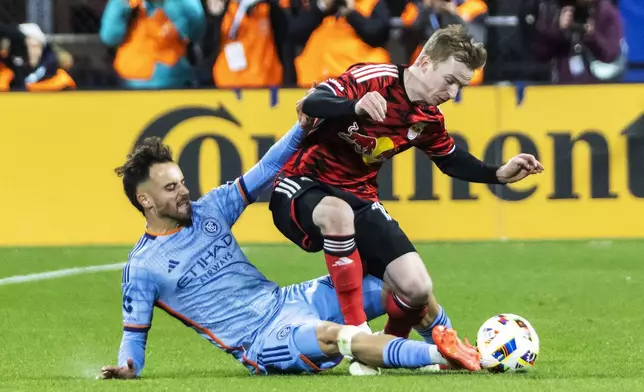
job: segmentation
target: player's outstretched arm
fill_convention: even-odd
[[[145,362],[145,350],[147,338],[147,332],[140,333],[136,332],[124,331],[119,352],[118,366],[104,366],[101,370],[98,379],[133,379],[138,377],[144,366]]]
[[[329,118],[359,115],[365,115],[375,121],[382,122],[385,118],[387,107],[387,101],[377,92],[368,92],[358,100],[337,96],[330,91],[319,89],[305,99],[303,107],[304,112],[311,117],[322,118]]]
[[[249,201],[255,200],[259,195],[274,179],[288,159],[297,151],[300,143],[305,133],[304,130],[298,122],[279,140],[272,146],[256,165],[243,175],[243,183],[245,186],[249,197]]]
[[[305,132],[298,122],[289,132],[273,145],[260,161],[238,179],[216,188],[202,197],[199,201],[213,206],[220,211],[228,225],[233,226],[247,206],[253,202],[274,179],[287,159],[291,157],[298,148],[300,142]]]
[[[151,325],[154,304],[158,295],[158,288],[153,277],[145,268],[141,266],[132,258],[123,270],[122,281],[122,300],[123,332],[118,357],[118,366],[104,366],[97,378],[104,379],[118,378],[123,379],[137,378],[145,364],[145,352],[148,333]]]
[[[432,159],[443,173],[455,178],[470,182],[494,184],[510,183],[518,181],[531,174],[541,173],[543,170],[541,163],[537,161],[535,157],[529,154],[521,154],[513,158],[506,164],[502,166],[491,165],[481,161],[466,151],[456,146],[450,154],[443,156],[432,156]]]
[[[216,206],[223,215],[230,226],[234,224],[248,205],[254,201],[268,185],[272,183],[284,164],[299,148],[300,143],[304,136],[311,128],[314,120],[302,113],[302,99],[296,104],[296,110],[298,117],[298,122],[291,130],[272,146],[260,161],[247,172],[235,181],[219,187],[202,197],[201,201]],[[307,95],[313,91],[314,85]]]
[[[523,153],[514,157],[504,165],[497,170],[497,177],[501,183],[513,183],[521,180],[530,175],[543,172],[544,168],[543,166],[533,155]]]
[[[303,98],[298,101],[296,105],[296,111],[298,118],[298,122],[291,130],[269,149],[256,165],[243,175],[243,182],[246,187],[251,200],[254,200],[265,187],[271,183],[289,158],[297,151],[302,140],[306,132],[310,131],[313,125],[313,119],[305,114],[302,109],[304,100],[309,96],[316,91],[317,82],[312,87]]]
[[[314,93],[305,98],[302,110],[306,115],[316,118],[334,118],[348,116],[365,116],[370,118],[374,121],[380,122],[384,121],[387,109],[387,102],[378,91],[382,88],[382,82],[393,77],[397,77],[398,69],[394,64],[356,64],[348,69],[345,73],[336,78],[330,78],[320,84]]]

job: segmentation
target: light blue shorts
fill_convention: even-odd
[[[342,356],[327,357],[320,349],[316,334],[316,327],[322,321],[329,321],[344,324],[334,288],[329,277],[325,277],[282,288],[282,293],[286,298],[284,306],[274,319],[262,330],[246,354],[247,358],[256,363],[263,374],[315,373],[332,368],[340,363]],[[368,319],[373,319],[385,313],[382,304],[382,282],[368,275],[363,282],[363,301]]]

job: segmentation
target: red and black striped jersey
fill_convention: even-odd
[[[305,175],[353,194],[361,198],[374,201],[378,200],[377,174],[384,161],[412,147],[417,147],[431,156],[443,156],[451,153],[456,145],[445,129],[444,118],[438,107],[419,103],[412,103],[406,94],[403,77],[406,66],[387,64],[355,64],[338,78],[328,79],[316,88],[326,89],[338,96],[357,101],[368,92],[378,91],[387,100],[387,109],[385,121],[381,123],[372,120],[365,116],[350,116],[318,120],[314,128],[304,139],[300,148],[283,167],[280,174],[284,176]]]

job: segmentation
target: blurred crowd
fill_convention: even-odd
[[[468,0],[89,0],[79,0],[67,18],[69,32],[95,34],[100,40],[84,49],[75,44],[65,45],[50,39],[37,24],[0,18],[0,90],[54,90],[119,87],[133,89],[183,88],[214,86],[224,88],[295,86],[308,87],[314,82],[339,75],[352,64],[362,62],[412,63],[423,44],[437,29],[453,24],[466,25],[476,40],[485,43],[489,53],[488,65],[476,72],[472,85],[499,81],[504,77],[552,83],[585,83],[617,81],[626,70],[628,49],[621,16],[614,0],[542,0],[506,1],[515,11],[511,18],[493,17],[502,6],[500,1]],[[95,20],[95,26],[79,22]]]

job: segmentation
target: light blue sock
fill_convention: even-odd
[[[428,344],[422,342],[410,340],[402,338],[397,338],[388,342],[383,351],[384,366],[392,368],[417,368],[433,364],[430,358],[430,348]]]
[[[432,337],[432,332],[434,327],[438,325],[443,325],[449,328],[452,328],[452,324],[450,319],[446,314],[443,308],[439,304],[439,311],[432,323],[432,324],[424,329],[416,331],[422,336],[424,342],[431,344],[435,344]]]

